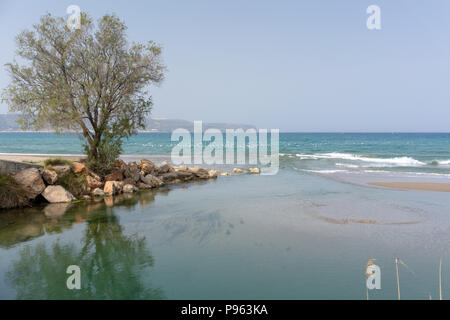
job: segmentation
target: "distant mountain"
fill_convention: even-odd
[[[171,132],[178,128],[183,128],[193,132],[194,123],[191,121],[177,119],[155,118],[149,118],[147,121],[147,127],[145,132]],[[0,114],[0,131],[21,131],[20,127],[17,123],[18,115],[16,114]],[[236,129],[241,128],[245,130],[251,128],[255,128],[255,126],[244,124],[213,123],[209,123],[203,122],[203,130],[211,128],[215,128],[223,131],[226,129]]]

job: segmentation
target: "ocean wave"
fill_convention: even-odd
[[[355,154],[343,153],[334,153],[310,154],[296,154],[296,157],[300,158],[300,160],[307,160],[330,159],[339,159],[353,161],[369,162],[374,163],[389,164],[399,166],[422,166],[427,164],[423,162],[410,157],[405,157],[383,158],[377,158],[359,155]]]

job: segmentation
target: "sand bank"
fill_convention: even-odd
[[[384,187],[397,189],[412,190],[435,191],[444,192],[450,192],[450,183],[443,183],[423,182],[373,182],[368,184],[372,185]]]

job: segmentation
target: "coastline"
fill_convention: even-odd
[[[450,183],[423,182],[369,182],[368,184],[372,186],[382,187],[386,188],[402,190],[428,191],[445,192],[450,192]]]

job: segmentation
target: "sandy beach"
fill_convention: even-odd
[[[368,184],[370,185],[384,187],[396,189],[409,190],[434,191],[445,192],[450,192],[450,183],[444,183],[422,182],[373,182]]]
[[[84,156],[78,155],[59,155],[53,154],[55,155],[48,154],[50,155],[40,154],[33,155],[25,154],[0,154],[0,160],[14,161],[21,162],[36,163],[44,161],[50,158],[59,158],[74,161],[78,161],[83,158],[84,158]]]

